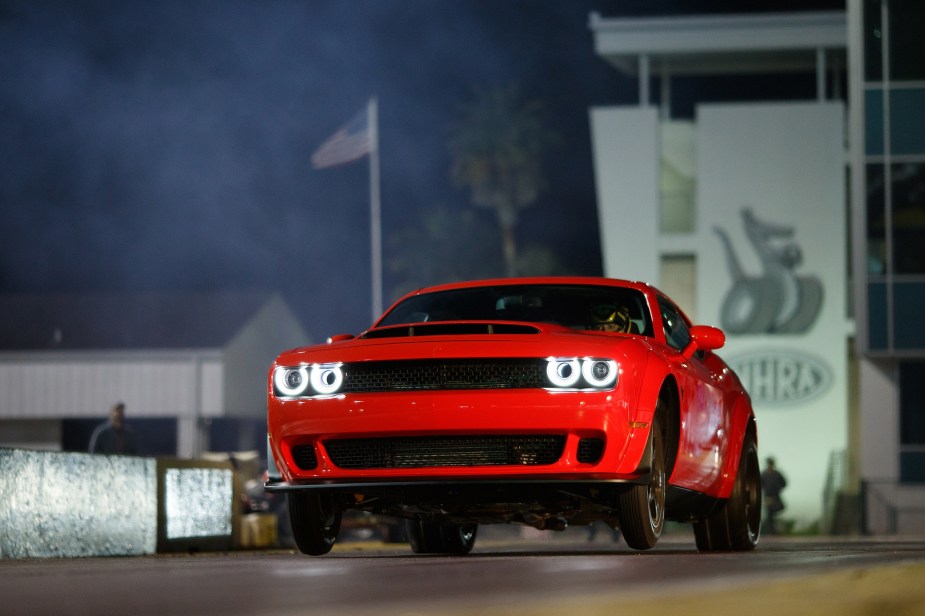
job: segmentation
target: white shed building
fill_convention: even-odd
[[[164,293],[144,292],[67,295],[9,295],[0,297],[0,446],[61,450],[62,428],[70,420],[101,420],[115,401],[126,403],[128,424],[137,419],[176,419],[176,456],[194,457],[210,448],[208,425],[216,418],[240,420],[245,424],[259,425],[266,413],[266,373],[271,362],[281,350],[308,343],[308,336],[298,319],[279,295],[262,292]]]

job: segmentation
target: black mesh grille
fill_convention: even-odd
[[[292,454],[294,461],[298,467],[303,470],[311,470],[317,468],[317,461],[313,445],[300,445],[292,448]]]
[[[539,388],[547,386],[545,374],[546,360],[530,359],[468,359],[464,360],[446,360],[370,362],[344,365],[344,391],[348,393],[358,393],[413,390],[450,390],[524,388]]]
[[[579,463],[596,463],[601,459],[604,449],[604,440],[595,438],[584,438],[579,441],[577,458]]]
[[[349,469],[403,468],[430,467],[517,465],[545,465],[554,463],[561,457],[566,437],[559,435],[524,435],[502,436],[491,435],[487,436],[457,436],[411,437],[372,439],[343,439],[326,441],[324,445],[333,463],[339,467]]]

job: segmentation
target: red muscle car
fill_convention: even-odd
[[[601,278],[558,277],[489,280],[442,285],[414,292],[399,300],[368,330],[356,336],[338,335],[321,344],[282,352],[270,369],[268,383],[268,439],[275,467],[266,490],[286,493],[294,537],[301,552],[318,556],[330,551],[338,535],[342,512],[356,510],[401,517],[414,553],[466,554],[472,549],[479,524],[511,523],[552,530],[602,521],[621,531],[629,547],[647,550],[655,545],[667,520],[691,522],[699,550],[750,550],[758,540],[762,504],[756,423],[750,400],[738,378],[714,351],[724,345],[725,335],[715,327],[693,325],[675,303],[648,284]]]

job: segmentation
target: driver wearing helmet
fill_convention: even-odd
[[[609,304],[595,306],[591,312],[593,330],[600,331],[626,333],[630,333],[631,329],[631,322],[629,312],[626,307]]]

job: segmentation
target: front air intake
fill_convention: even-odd
[[[331,461],[337,466],[346,469],[367,469],[514,465],[523,466],[547,465],[557,462],[563,453],[565,437],[561,435],[479,435],[473,436],[441,436],[352,439],[336,439],[323,442]]]
[[[318,465],[316,455],[313,445],[309,444],[305,445],[300,445],[293,447],[291,452],[292,454],[293,460],[298,468],[302,470],[314,470]]]

